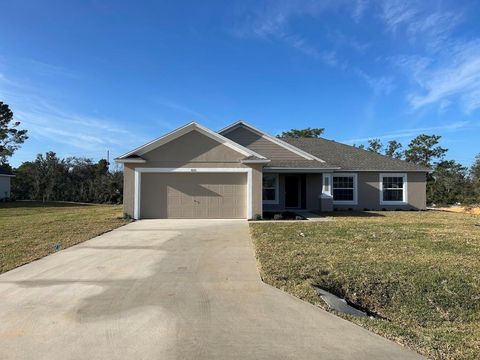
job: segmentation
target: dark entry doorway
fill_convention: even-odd
[[[285,175],[285,208],[300,208],[301,192],[301,187],[300,176],[296,175]]]

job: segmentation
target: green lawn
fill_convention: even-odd
[[[384,336],[406,345],[431,358],[442,359],[480,359],[480,216],[431,211],[426,212],[374,212],[353,214],[343,213],[333,213],[334,221],[324,222],[278,223],[255,223],[250,225],[264,281],[307,301],[326,307],[310,285],[316,284],[361,306],[370,309],[387,319],[380,320],[346,317],[350,320]]]
[[[122,219],[122,206],[66,203],[13,202],[11,203],[0,203],[0,273],[7,271],[55,252],[55,247],[58,243],[61,249],[77,244],[123,225],[127,222]]]

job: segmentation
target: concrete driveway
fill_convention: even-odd
[[[239,220],[142,220],[128,225],[68,249],[0,275],[0,359],[9,359],[217,359],[409,359],[420,358],[416,354],[333,315],[262,283],[259,277],[246,222]]]

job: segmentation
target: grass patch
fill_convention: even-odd
[[[250,224],[263,281],[321,307],[326,306],[310,285],[316,284],[382,316],[388,320],[376,320],[344,316],[350,320],[388,338],[404,344],[431,358],[442,359],[479,359],[480,352],[480,216],[431,211],[427,212],[372,212],[360,214],[334,213],[335,221],[325,222]]]
[[[56,244],[61,250],[121,226],[127,222],[122,219],[122,206],[114,205],[103,205],[68,203],[15,202],[10,203],[0,203],[0,273],[2,273],[55,252]]]

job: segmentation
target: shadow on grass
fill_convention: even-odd
[[[0,208],[36,208],[59,207],[78,207],[98,205],[99,204],[89,203],[63,202],[57,202],[51,201],[47,202],[35,201],[24,201],[20,201],[6,202],[0,202]]]

